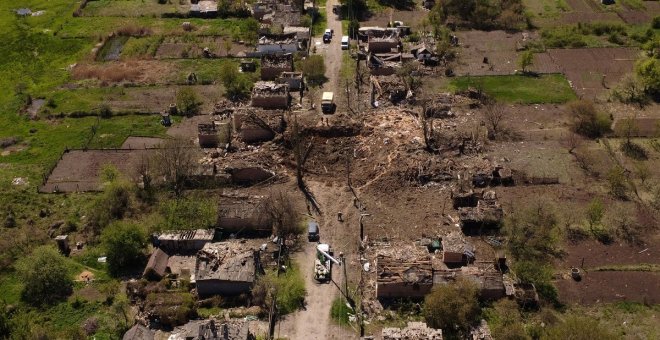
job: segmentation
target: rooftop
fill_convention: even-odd
[[[255,260],[255,249],[243,243],[236,241],[231,242],[207,243],[203,249],[199,251],[197,258],[196,271],[196,281],[207,280],[237,281],[242,282],[254,282],[256,269]]]
[[[271,81],[259,81],[254,84],[253,92],[253,96],[263,96],[267,97],[274,96],[282,96],[288,94],[288,84],[279,84],[275,82]]]
[[[406,260],[382,255],[379,255],[377,259],[377,272],[378,276],[377,280],[378,284],[382,284],[403,282],[411,284],[415,283],[422,284],[432,284],[433,280],[433,273],[431,259],[427,256],[422,256],[415,259],[410,259]]]
[[[184,240],[205,240],[212,241],[215,235],[215,229],[197,229],[195,230],[169,231],[162,233],[158,235],[158,241]]]

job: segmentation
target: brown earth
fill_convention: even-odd
[[[598,303],[605,303],[629,301],[652,304],[656,304],[660,302],[660,274],[651,272],[590,272],[584,273],[581,281],[577,282],[570,278],[559,280],[556,283],[559,289],[559,296],[561,301],[568,304],[591,305]]]

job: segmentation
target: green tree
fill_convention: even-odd
[[[50,304],[65,298],[72,293],[73,283],[69,270],[66,265],[66,260],[54,247],[48,246],[42,246],[37,248],[29,255],[18,260],[15,267],[21,280],[25,285],[22,294],[22,298],[27,302],[33,305]]]
[[[239,72],[235,63],[226,63],[221,66],[221,80],[224,87],[226,96],[232,100],[240,100],[249,97],[253,83],[246,75]]]
[[[518,278],[523,283],[533,283],[540,297],[555,304],[559,304],[558,297],[558,293],[556,287],[552,284],[553,270],[551,265],[536,260],[530,261],[517,261],[513,267],[513,270]]]
[[[610,191],[613,196],[619,199],[623,200],[627,199],[627,193],[626,176],[623,168],[619,166],[615,166],[608,172],[607,177],[610,187]]]
[[[558,222],[554,210],[549,206],[548,202],[536,202],[526,209],[514,212],[505,222],[504,231],[508,239],[508,249],[515,259],[545,260],[554,255],[558,254],[557,246],[559,241],[559,233]]]
[[[425,298],[423,312],[426,322],[430,327],[442,329],[444,333],[450,336],[458,336],[466,334],[470,328],[478,319],[480,312],[479,304],[477,299],[478,291],[477,285],[470,281],[461,279],[454,283],[436,286]]]
[[[112,224],[105,229],[101,236],[102,243],[106,253],[109,272],[113,275],[117,275],[129,268],[140,263],[143,258],[143,251],[146,245],[146,236],[138,226],[133,224],[117,222]]]
[[[326,79],[325,72],[326,70],[323,56],[316,54],[312,55],[301,61],[301,70],[305,76],[305,77],[310,86],[319,86],[328,80]]]
[[[131,188],[129,184],[122,181],[116,181],[108,184],[104,189],[104,192],[97,198],[89,214],[89,225],[92,236],[100,234],[101,230],[114,220],[122,219],[130,209],[131,201]]]
[[[606,327],[601,326],[598,321],[588,317],[580,316],[568,316],[566,320],[550,327],[547,332],[542,338],[544,340],[591,340],[595,339],[604,340],[613,340],[619,338]]]
[[[647,93],[653,96],[660,95],[660,60],[655,58],[651,57],[639,61],[636,66],[636,71]]]
[[[534,52],[530,50],[525,50],[527,51],[523,51],[520,55],[519,61],[519,65],[524,73],[527,73],[530,66],[533,65],[534,59]]]
[[[188,87],[182,87],[178,92],[176,96],[176,102],[178,110],[182,113],[186,115],[194,115],[199,113],[201,105],[202,104],[197,95],[192,88]]]

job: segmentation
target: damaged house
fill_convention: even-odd
[[[400,40],[396,34],[392,34],[388,36],[378,37],[372,36],[368,37],[367,44],[367,52],[376,54],[381,53],[392,53],[401,52],[401,45]]]
[[[258,251],[238,241],[230,241],[226,242],[209,243],[205,245],[203,249],[198,252],[195,273],[197,291],[200,296],[218,295],[225,296],[240,295],[238,294],[249,293],[255,281],[257,273],[260,267]]]
[[[218,321],[212,319],[208,320],[197,320],[191,321],[184,325],[175,328],[170,335],[168,340],[252,340],[256,339],[249,329],[249,321],[241,320],[228,320]]]
[[[248,144],[259,143],[269,141],[273,139],[277,133],[283,133],[285,126],[283,111],[267,111],[251,108],[245,109],[237,110],[232,117],[232,126],[233,130],[240,140]]]
[[[305,88],[305,84],[302,72],[282,72],[279,78],[276,79],[276,82],[282,84],[287,84],[290,90],[295,91],[300,91],[300,95],[302,96],[304,88]]]
[[[291,33],[287,34],[264,34],[259,37],[256,48],[258,53],[262,55],[267,54],[280,54],[293,53],[306,48],[298,40],[296,33]]]
[[[262,55],[261,60],[261,80],[274,80],[280,77],[283,72],[294,72],[294,64],[293,57],[292,53],[282,54],[283,55],[272,54]]]
[[[215,229],[197,229],[195,230],[171,231],[153,235],[152,240],[153,246],[170,253],[186,253],[195,252],[203,248],[205,244],[211,242],[215,237]]]
[[[474,246],[469,243],[460,231],[453,231],[442,237],[441,242],[443,261],[448,267],[453,268],[460,267],[468,264],[474,260],[475,254]]]
[[[386,76],[395,74],[397,69],[401,68],[404,62],[412,59],[412,54],[397,53],[383,54],[379,54],[369,53],[366,58],[366,65],[369,70],[371,75],[376,76]]]
[[[289,107],[290,99],[289,88],[287,84],[280,84],[270,81],[260,81],[255,83],[252,91],[251,104],[254,107],[258,107],[266,109],[286,109]]]
[[[218,16],[218,4],[216,1],[208,0],[191,0],[190,10],[189,15],[192,17],[198,17],[213,18]]]
[[[389,256],[379,255],[376,261],[377,272],[376,295],[378,299],[397,298],[422,298],[431,291],[433,284],[433,272],[431,259],[427,256],[419,257],[414,259],[408,260],[397,259]]]

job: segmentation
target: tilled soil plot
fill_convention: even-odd
[[[615,85],[626,74],[632,72],[634,63],[637,58],[638,50],[633,48],[585,48],[583,49],[551,49],[547,51],[551,58],[558,66],[561,71],[567,78],[579,97],[594,98],[602,94]]]

